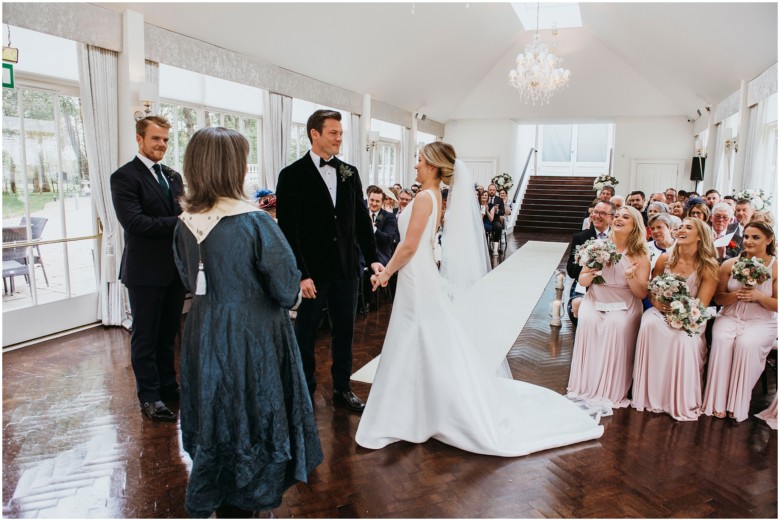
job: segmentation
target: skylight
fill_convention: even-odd
[[[569,28],[582,26],[579,4],[575,2],[569,3],[550,3],[542,2],[539,6],[539,30]],[[535,31],[537,28],[537,3],[518,3],[512,2],[512,6],[525,31]]]

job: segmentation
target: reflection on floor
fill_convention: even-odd
[[[319,388],[315,396],[315,410],[326,460],[310,475],[310,482],[290,489],[274,514],[278,517],[416,517],[712,517],[777,518],[777,433],[753,417],[741,423],[704,417],[696,422],[677,422],[665,415],[622,409],[602,421],[606,432],[600,440],[511,459],[469,454],[432,440],[419,446],[401,442],[378,451],[363,450],[353,442],[359,417],[333,406],[329,397],[329,331],[322,329],[317,346]],[[98,328],[3,354],[3,516],[13,518],[186,518],[182,505],[190,461],[182,451],[178,424],[157,424],[144,419],[138,410],[129,358],[129,336],[121,328]],[[550,329],[548,309],[555,290],[552,278],[509,355],[514,377],[563,392],[567,381],[574,331],[565,317],[561,328]],[[360,367],[380,353],[391,306],[381,298],[377,307],[356,319],[355,367]],[[773,376],[766,396],[757,385],[750,412],[764,408],[777,389]],[[555,240],[516,232],[509,240],[509,255],[527,240]],[[370,386],[356,383],[355,391],[365,398]]]

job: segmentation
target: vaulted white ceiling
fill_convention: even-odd
[[[358,93],[370,93],[374,98],[412,112],[421,112],[443,123],[453,119],[509,118],[526,121],[595,120],[626,116],[691,116],[698,110],[721,101],[739,88],[741,80],[751,80],[777,62],[777,3],[580,3],[583,27],[559,30],[556,51],[571,71],[571,85],[545,106],[525,105],[506,81],[516,56],[533,37],[533,30],[524,30],[509,3],[98,3],[103,7],[118,11],[129,9],[142,13],[147,22]],[[543,42],[552,43],[551,31],[541,31]]]

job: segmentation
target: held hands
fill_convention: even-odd
[[[742,288],[736,292],[737,297],[737,301],[742,302],[753,302],[758,300],[758,296],[757,296],[755,288],[748,289],[746,288]]]
[[[369,278],[372,284],[372,291],[374,292],[380,287],[386,287],[391,276],[387,274],[387,271],[383,271],[377,275],[373,275]]]

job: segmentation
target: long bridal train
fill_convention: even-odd
[[[432,191],[424,191],[434,202],[424,235],[414,256],[399,272],[395,301],[380,361],[356,437],[357,443],[366,448],[378,449],[400,440],[421,443],[433,438],[470,452],[501,456],[519,456],[542,450],[599,438],[604,430],[596,421],[563,396],[545,388],[496,376],[499,360],[489,362],[480,350],[486,346],[475,345],[454,312],[434,262],[433,254],[437,209],[436,198]],[[420,198],[420,193],[399,217],[399,227],[403,241],[407,231],[412,205]]]

